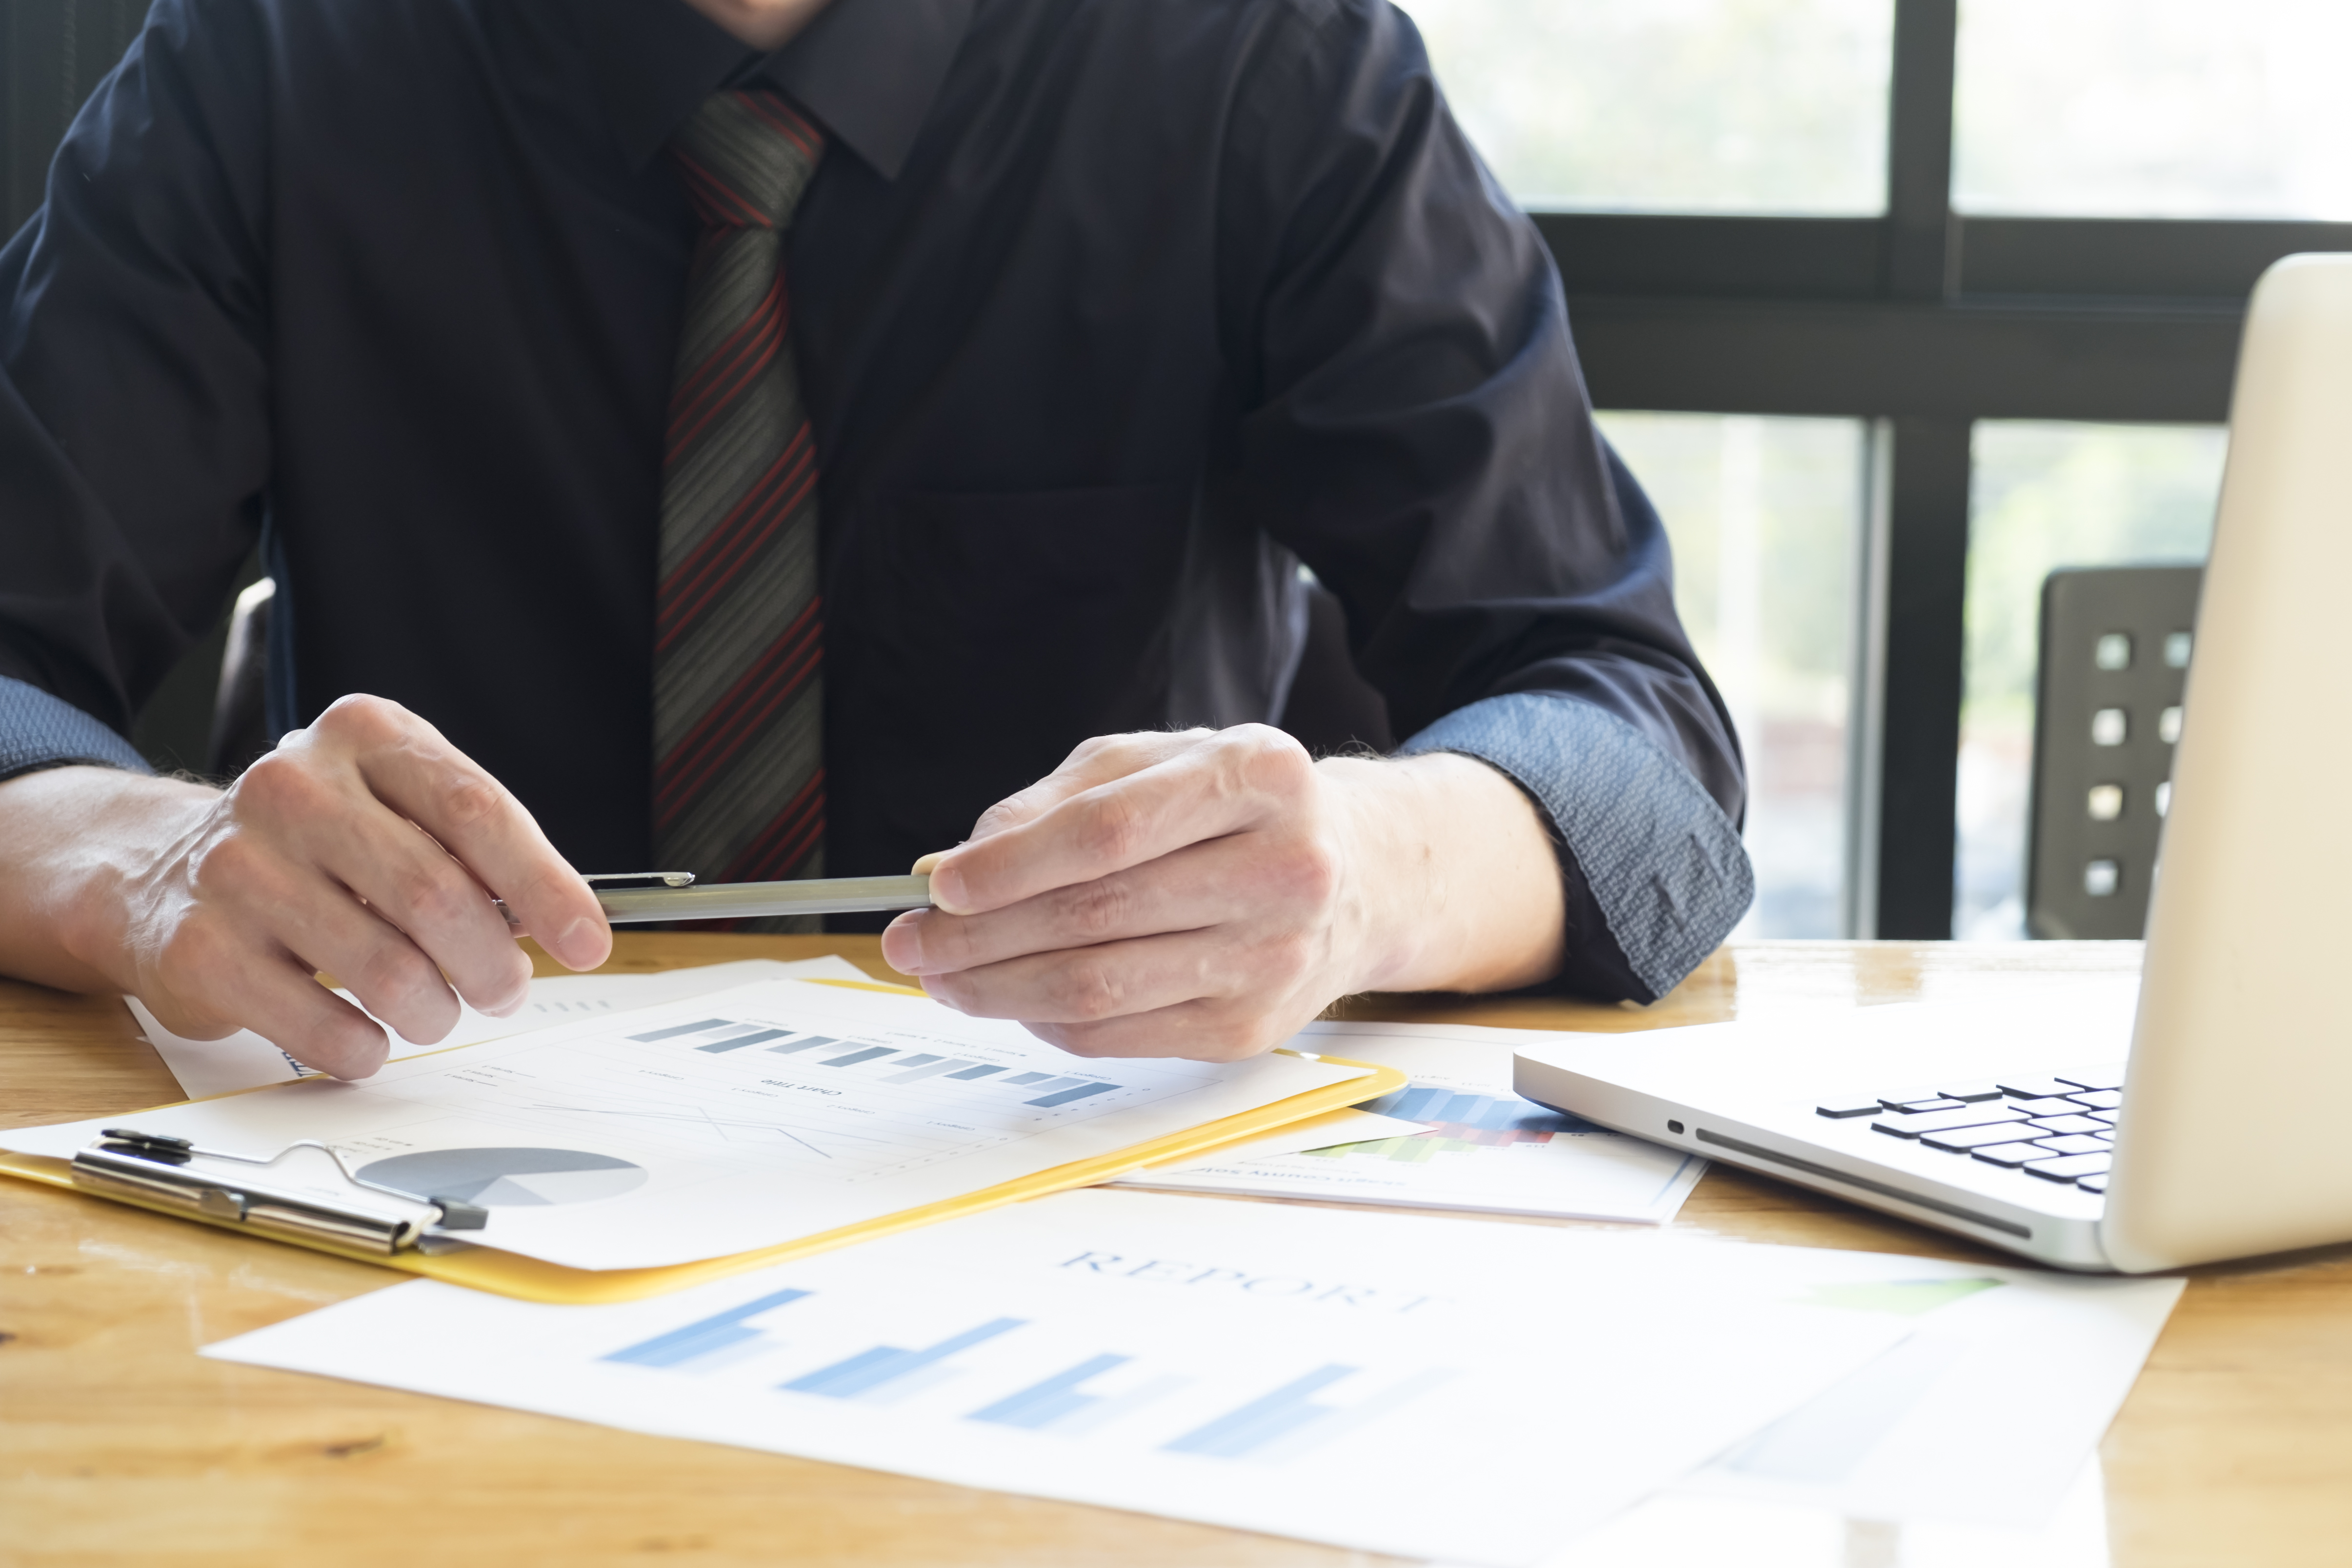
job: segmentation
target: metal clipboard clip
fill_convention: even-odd
[[[109,1128],[70,1161],[74,1185],[94,1192],[135,1197],[299,1240],[326,1240],[386,1256],[408,1248],[436,1254],[469,1245],[455,1233],[481,1231],[487,1225],[487,1210],[461,1200],[415,1194],[355,1176],[331,1147],[315,1141],[301,1140],[266,1160],[196,1146],[188,1140],[127,1128]],[[255,1177],[194,1167],[198,1159],[251,1167]]]

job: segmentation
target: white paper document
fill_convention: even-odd
[[[869,978],[847,959],[828,955],[803,961],[749,960],[654,973],[567,975],[533,979],[524,1008],[507,1018],[492,1017],[461,1003],[460,1019],[448,1037],[427,1046],[391,1033],[394,1055],[494,1039],[577,1017],[604,1015],[763,980],[792,978],[863,980]],[[138,997],[124,997],[129,1009],[188,1098],[194,1099],[317,1075],[251,1029],[206,1042],[182,1037],[165,1029]],[[336,994],[348,1002],[354,999],[339,988]]]
[[[1396,1068],[1412,1079],[1409,1087],[1359,1109],[1418,1123],[1428,1135],[1406,1140],[1383,1138],[1268,1159],[1229,1150],[1185,1165],[1134,1173],[1118,1184],[1172,1191],[1332,1199],[1360,1203],[1649,1223],[1671,1220],[1706,1169],[1704,1161],[1546,1109],[1512,1090],[1513,1052],[1543,1037],[1529,1032],[1470,1026],[1319,1023],[1302,1032],[1300,1046]]]
[[[1409,1215],[1224,1204],[1099,1189],[1053,1195],[644,1301],[580,1308],[524,1303],[425,1281],[394,1287],[210,1347],[206,1355],[1001,1489],[1168,1515],[1381,1552],[1484,1564],[1519,1564],[1697,1467],[1864,1363],[1933,1315],[1915,1295],[1819,1290],[1856,1272],[1835,1255]],[[1898,1281],[1916,1272],[1912,1259],[1863,1258],[1859,1269]]]
[[[1818,1289],[1874,1293],[1893,1308],[1907,1294],[1923,1317],[1918,1331],[1692,1477],[1691,1490],[1811,1504],[1849,1517],[1881,1521],[1941,1520],[2031,1528],[2051,1518],[2124,1401],[2185,1286],[2185,1280],[2074,1277],[2026,1269],[1920,1261],[1911,1266],[1912,1279],[1890,1286],[1857,1269],[1847,1281]]]
[[[1266,1132],[1234,1141],[1218,1148],[1217,1156],[1224,1160],[1258,1160],[1373,1140],[1401,1139],[1426,1135],[1431,1130],[1422,1124],[1351,1108],[1328,1112]]]
[[[969,1194],[1364,1076],[1365,1069],[1280,1053],[1227,1065],[1159,1058],[1091,1062],[1066,1054],[1010,1022],[969,1018],[929,999],[818,983],[775,981],[395,1060],[362,1082],[310,1078],[247,1094],[0,1134],[0,1147],[67,1159],[111,1125],[189,1139],[201,1148],[267,1158],[304,1139],[330,1143],[362,1179],[423,1196],[460,1198],[488,1209],[481,1245],[588,1270],[659,1267],[773,1246]]]

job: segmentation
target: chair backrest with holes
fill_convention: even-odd
[[[2193,565],[2137,565],[2053,572],[2043,584],[2028,875],[2027,925],[2032,936],[2053,939],[2136,939],[2143,936],[2176,745],[2202,569]]]

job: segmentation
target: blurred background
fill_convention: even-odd
[[[2299,249],[2352,249],[2352,4],[2345,0],[1405,0],[1455,110],[1504,187],[1532,214],[1560,264],[1590,385],[1608,432],[1654,496],[1674,536],[1682,613],[1735,713],[1751,764],[1748,839],[1761,889],[1743,937],[2023,937],[2041,583],[2058,566],[2201,562],[2223,464],[2230,375],[2247,290],[2271,259]],[[50,149],[143,18],[137,0],[0,0],[0,234],[36,208]],[[216,637],[151,702],[135,738],[164,767],[202,757],[220,653]]]
[[[1550,224],[1607,432],[1655,498],[1675,540],[1679,605],[1748,744],[1754,792],[1746,830],[1761,894],[1740,935],[2021,937],[2041,583],[2057,566],[2202,562],[2221,480],[2232,313],[2263,262],[2291,248],[2345,248],[2352,207],[2352,4],[2330,0],[1969,0],[1933,6],[1885,0],[1406,0],[1456,112],[1505,187],[1529,210],[1588,221]],[[1880,721],[1891,700],[1955,730],[1936,755],[1900,754],[1915,735]],[[1892,447],[1908,435],[1930,468],[1890,518]],[[1875,277],[1828,252],[1858,221],[1879,233]],[[1934,670],[1885,668],[1902,631]],[[1925,236],[1924,262],[1904,278],[1898,226]],[[1672,215],[1815,220],[1775,225],[1672,223]],[[1877,629],[1893,598],[1928,625]],[[1983,338],[2042,334],[2040,342],[1969,346],[1971,313]],[[2068,386],[2036,384],[2053,359],[2071,362]],[[1942,338],[1887,314],[1944,315]],[[1902,563],[1900,529],[1931,535]],[[1949,859],[1948,888],[1916,870]],[[1768,313],[1760,300],[1822,301]]]

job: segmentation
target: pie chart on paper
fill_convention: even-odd
[[[645,1168],[616,1157],[580,1151],[549,1148],[465,1148],[418,1152],[377,1160],[358,1169],[360,1178],[425,1197],[446,1197],[490,1207],[552,1205],[589,1202],[622,1195],[646,1182]]]

